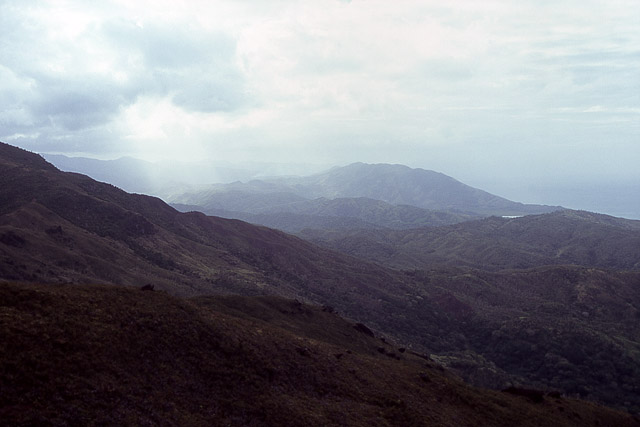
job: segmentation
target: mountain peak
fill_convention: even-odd
[[[452,210],[476,213],[486,215],[518,215],[549,212],[558,209],[558,207],[527,205],[509,200],[469,186],[445,174],[421,168],[411,168],[405,165],[378,163],[380,164],[354,163],[344,167],[335,168],[323,173],[299,179],[299,183],[305,188],[305,194],[315,197],[337,198],[342,197],[363,197],[380,200],[395,205],[410,205],[432,210]]]
[[[343,167],[344,168],[364,168],[375,169],[373,168],[382,169],[402,169],[404,170],[413,169],[408,166],[400,164],[388,163],[373,163],[359,162],[355,162]],[[339,169],[340,167],[336,168]]]

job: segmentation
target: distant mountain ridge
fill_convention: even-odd
[[[320,227],[337,222],[315,217],[342,217],[349,223],[355,219],[381,227],[402,229],[429,225],[434,226],[450,224],[480,216],[495,215],[521,215],[547,212],[561,208],[539,205],[527,205],[511,201],[471,187],[441,173],[422,169],[412,169],[403,165],[355,163],[344,167],[336,167],[325,172],[305,177],[280,177],[222,184],[192,186],[197,180],[203,185],[215,177],[225,180],[257,173],[217,167],[211,169],[199,164],[180,174],[176,166],[168,167],[130,158],[123,158],[109,161],[45,154],[45,157],[64,170],[82,173],[132,192],[159,195],[172,204],[198,206],[198,210],[231,218],[243,219],[293,232],[308,228]],[[368,201],[375,200],[393,205],[411,206],[440,213],[435,215],[427,212],[420,219],[415,211],[408,222],[398,218],[407,212],[386,213],[391,217],[388,221],[380,217],[380,206],[373,206]],[[325,200],[352,199],[350,212],[328,212]],[[285,213],[288,218],[298,215],[293,223],[282,220],[278,215]],[[371,216],[379,215],[375,221],[371,221]],[[289,227],[278,227],[283,224],[291,223]],[[293,206],[295,202],[308,202]],[[443,212],[451,214],[448,218]],[[353,213],[355,207],[359,212]]]
[[[246,182],[267,177],[306,175],[323,169],[318,165],[257,163],[241,164],[211,161],[181,162],[163,162],[151,163],[137,159],[126,157],[114,160],[102,160],[43,153],[42,156],[63,171],[82,173],[100,181],[109,183],[130,192],[154,195],[171,202],[175,196],[202,190],[200,186],[215,183],[230,183],[236,181]],[[638,190],[638,182],[601,182],[572,183],[557,182],[552,185],[533,182],[525,189],[510,187],[504,183],[500,184],[514,200],[524,197],[535,200],[549,200],[548,205],[557,203],[570,208],[588,210],[633,219],[640,219],[639,203],[634,200]],[[242,191],[238,185],[237,190]]]
[[[335,168],[327,172],[297,179],[285,179],[281,180],[299,191],[314,197],[336,198],[341,197],[364,197],[383,201],[395,205],[402,204],[433,210],[452,210],[477,213],[484,215],[518,215],[549,212],[560,208],[540,205],[527,205],[502,198],[466,185],[444,174],[419,168],[413,169],[403,165],[355,163],[344,167]]]
[[[123,157],[111,160],[105,160],[82,157],[71,157],[59,154],[41,153],[42,157],[63,171],[81,173],[99,181],[109,183],[129,192],[147,194],[165,198],[175,194],[181,194],[199,186],[215,183],[228,183],[241,180],[250,180],[260,176],[269,176],[301,171],[319,170],[319,166],[294,164],[287,165],[268,163],[260,163],[236,164],[207,160],[187,161],[165,160],[151,162],[131,157]]]
[[[452,224],[489,215],[520,215],[549,212],[562,208],[539,205],[527,205],[511,201],[465,185],[441,173],[398,165],[356,163],[345,167],[334,168],[326,172],[305,177],[286,177],[213,185],[207,189],[170,197],[170,202],[176,206],[202,211],[206,213],[241,219],[291,232],[298,232],[305,228],[315,228],[326,229],[339,221],[331,222],[323,218],[343,218],[346,224],[358,219],[364,227],[402,229]],[[338,226],[330,229],[345,228]]]

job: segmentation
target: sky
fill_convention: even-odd
[[[252,161],[344,166],[353,162],[398,163],[444,172],[466,183],[504,195],[532,193],[534,187],[640,182],[640,1],[634,0],[451,0],[351,0],[118,1],[0,0],[0,140],[33,151],[109,159],[127,156],[148,160],[206,160],[236,163]]]

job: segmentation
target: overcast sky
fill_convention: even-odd
[[[366,0],[104,1],[0,1],[0,140],[34,151],[111,158],[129,155],[145,159],[206,158],[235,162],[253,160],[344,165],[355,161],[400,163],[440,171],[471,184],[512,179],[527,182],[610,180],[640,181],[640,0],[526,0],[412,1]]]

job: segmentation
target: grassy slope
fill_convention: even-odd
[[[555,265],[572,264],[593,267],[619,269],[640,269],[640,221],[627,220],[586,212],[566,210],[547,214],[510,219],[494,217],[444,227],[394,231],[373,230],[336,233],[313,231],[301,233],[307,239],[333,249],[396,268],[430,268],[434,265],[451,265],[493,270],[537,267],[543,265]]]
[[[433,363],[397,350],[354,329],[353,325],[322,309],[275,298],[203,298],[186,301],[163,293],[108,286],[60,286],[20,285],[4,283],[0,287],[0,413],[3,422],[13,425],[357,425],[470,425],[638,425],[638,419],[584,402],[546,397],[543,403],[534,404],[526,398],[471,388],[437,369]]]
[[[438,354],[449,356],[443,362],[474,383],[490,386],[494,380],[487,376],[495,369],[467,351],[473,350],[502,370],[519,377],[521,381],[538,387],[556,389],[601,401],[615,407],[625,407],[635,413],[640,411],[640,387],[636,379],[640,376],[640,332],[637,327],[640,316],[640,296],[637,285],[640,281],[640,272],[620,272],[565,266],[495,273],[458,271],[440,272],[436,271],[408,273],[423,281],[434,295],[439,288],[442,296],[439,310],[458,315],[460,323],[467,325],[454,334],[457,341],[439,349]]]

